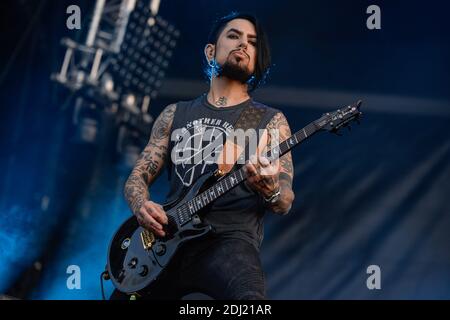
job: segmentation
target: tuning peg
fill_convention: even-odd
[[[338,136],[342,136],[341,132],[340,134],[338,130],[335,130],[332,132]]]
[[[349,125],[347,125],[348,130],[351,131],[351,126]]]

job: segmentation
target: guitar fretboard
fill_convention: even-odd
[[[244,167],[241,168],[232,172],[209,188],[196,196],[179,207],[177,210],[178,219],[181,225],[182,225],[190,221],[193,215],[233,188],[235,187],[246,179],[246,174],[244,171]],[[308,125],[285,140],[278,145],[267,152],[265,156],[272,161],[282,156],[298,144],[318,131],[318,127],[313,122]]]

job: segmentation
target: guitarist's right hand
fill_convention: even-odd
[[[154,233],[156,236],[163,237],[165,236],[165,232],[163,230],[163,224],[167,226],[168,220],[167,215],[163,209],[161,205],[152,201],[145,201],[138,212],[136,214],[137,219],[140,225],[144,228]]]

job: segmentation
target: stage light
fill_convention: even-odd
[[[152,27],[153,26],[155,25],[156,21],[154,17],[150,17],[147,21],[148,26]]]
[[[94,119],[88,118],[83,118],[80,122],[79,127],[78,125],[77,137],[79,141],[90,143],[95,143],[97,139],[98,129],[98,121]]]
[[[136,101],[136,97],[132,94],[127,94],[125,97],[123,106],[127,108],[131,108],[135,107]]]
[[[105,91],[110,93],[113,92],[114,88],[114,84],[113,80],[109,74],[105,74],[102,78],[101,83],[102,81],[102,87]]]
[[[98,142],[98,136],[100,124],[101,114],[101,110],[93,103],[87,101],[80,97],[76,100],[73,118],[73,123],[75,126],[75,133],[73,137],[73,141],[79,143],[88,143],[93,144]]]

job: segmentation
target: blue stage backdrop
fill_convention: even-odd
[[[450,299],[450,205],[447,198],[450,190],[450,48],[446,27],[448,4],[415,2],[381,4],[382,30],[370,31],[366,26],[368,0],[355,4],[321,0],[311,1],[199,1],[195,3],[178,1],[161,1],[160,14],[180,30],[180,38],[159,94],[150,104],[150,114],[155,118],[168,103],[194,98],[208,89],[202,74],[202,55],[210,23],[217,17],[236,9],[256,13],[267,28],[273,51],[274,64],[268,83],[255,93],[255,99],[284,111],[293,132],[327,112],[363,99],[361,125],[342,130],[343,137],[322,131],[293,150],[295,203],[287,216],[265,215],[265,238],[260,250],[270,299]],[[86,29],[79,32],[66,29],[66,7],[76,2],[81,6],[84,29],[88,24],[94,1],[9,1],[8,10],[0,10],[6,26],[0,58],[0,169],[0,292],[28,299],[101,299],[100,274],[104,269],[109,241],[120,224],[131,214],[123,197],[123,187],[131,169],[128,162],[116,152],[117,132],[112,114],[102,115],[97,143],[83,143],[72,119],[76,96],[50,80],[50,74],[60,69],[65,50],[58,44],[63,36],[83,41]],[[153,201],[163,202],[168,191],[167,176],[164,172],[150,190]],[[81,271],[80,288],[71,288],[73,266]],[[108,280],[105,284],[106,296],[113,290]]]

